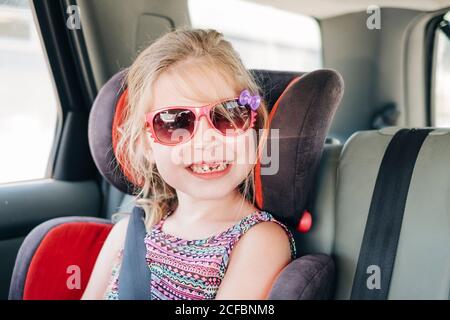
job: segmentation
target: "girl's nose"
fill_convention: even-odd
[[[197,129],[192,139],[195,148],[199,148],[204,147],[211,144],[214,144],[214,142],[217,142],[216,132],[212,126],[210,124],[206,116],[201,116],[197,125]]]

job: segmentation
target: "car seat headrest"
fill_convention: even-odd
[[[336,71],[323,69],[307,73],[303,73],[257,70],[250,70],[263,91],[262,95],[268,105],[270,129],[278,129],[278,135],[269,130],[266,155],[271,153],[274,144],[279,146],[279,156],[273,159],[276,163],[266,164],[257,164],[255,172],[255,189],[258,208],[272,212],[279,219],[292,227],[297,226],[299,218],[305,209],[317,166],[320,160],[326,136],[332,120],[343,93],[343,80]],[[94,102],[89,118],[89,142],[93,158],[99,170],[108,182],[125,193],[132,194],[135,189],[126,169],[118,165],[113,142],[116,128],[120,125],[121,115],[126,106],[125,101],[126,86],[125,81],[126,70],[122,70],[111,78],[100,90]],[[265,174],[267,167],[275,165],[279,168],[272,174]]]

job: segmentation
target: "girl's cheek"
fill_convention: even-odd
[[[158,167],[162,167],[162,166],[166,167],[169,166],[169,168],[172,164],[172,160],[171,162],[174,147],[166,146],[161,145],[153,142],[152,147],[152,151],[155,162]]]
[[[239,164],[248,165],[250,166],[256,164],[256,139],[250,131],[238,137],[235,146],[235,150],[236,158]]]
[[[160,167],[165,166],[176,165],[180,160],[179,153],[180,146],[171,146],[163,145],[149,138],[148,141],[150,149],[151,147],[153,157],[156,165]]]

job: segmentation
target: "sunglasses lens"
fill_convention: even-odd
[[[251,110],[249,107],[240,105],[238,100],[231,100],[219,104],[212,108],[210,116],[213,124],[222,134],[233,134],[242,131],[246,131],[250,127],[251,119]]]
[[[174,144],[181,143],[189,139],[192,134],[194,130],[195,122],[195,114],[189,110],[181,109],[171,109],[157,113],[153,119],[153,128],[157,139],[164,143],[170,144]]]

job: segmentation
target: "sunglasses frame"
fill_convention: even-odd
[[[219,104],[226,102],[233,101],[239,101],[239,97],[224,99],[210,103],[206,105],[200,106],[174,106],[166,107],[159,109],[146,113],[145,117],[147,132],[149,132],[153,140],[158,143],[163,145],[172,146],[184,143],[192,139],[192,138],[196,133],[198,128],[198,124],[202,116],[206,117],[208,122],[213,129],[223,136],[227,137],[231,137],[240,135],[244,133],[253,127],[256,120],[257,112],[253,110],[249,105],[243,105],[248,107],[251,113],[250,123],[249,127],[241,132],[236,132],[238,133],[228,135],[223,133],[218,129],[214,125],[210,116],[211,110]],[[169,143],[161,141],[157,136],[154,129],[153,125],[153,121],[156,115],[165,111],[172,110],[177,109],[188,110],[194,113],[195,117],[194,128],[190,136],[186,140],[181,142]]]

